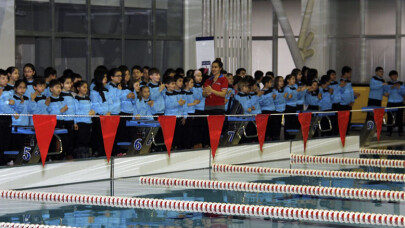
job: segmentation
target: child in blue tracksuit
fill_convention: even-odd
[[[275,108],[273,96],[273,79],[267,76],[262,79],[263,88],[261,92],[262,94],[260,98],[260,105],[262,109],[262,113],[265,114],[270,114],[266,130],[266,138],[265,136],[266,141],[271,140],[273,137],[271,128],[273,127],[274,123],[274,118],[270,115],[275,113]]]
[[[31,95],[31,94],[35,92],[33,85],[34,78],[36,77],[36,71],[34,65],[30,63],[28,63],[24,65],[23,72],[24,78],[26,85],[27,88],[24,94],[24,96],[28,97],[28,99]]]
[[[262,112],[262,110],[260,104],[260,99],[261,93],[256,92],[259,91],[258,83],[256,83],[256,81],[252,78],[250,79],[249,80],[249,95],[251,100],[252,108],[252,114],[261,114]]]
[[[320,111],[332,111],[332,109],[333,89],[329,88],[330,82],[330,77],[326,75],[325,75],[321,77],[320,86],[319,92],[321,96],[321,98],[319,102],[319,107]],[[330,129],[331,126],[328,125],[332,124],[332,121],[333,121],[333,117],[337,115],[338,114],[334,114],[334,116],[327,116],[321,117],[321,122],[322,129]],[[330,131],[326,132],[322,132],[323,137],[324,135],[329,136],[333,134],[333,131]],[[332,129],[330,130],[333,130],[333,125],[332,125]]]
[[[303,79],[302,71],[299,69],[297,68],[292,70],[291,75],[293,75],[294,76],[296,80],[296,84],[294,85],[297,91],[296,107],[297,111],[303,111],[304,109],[305,96],[307,87],[304,82]]]
[[[11,105],[11,108],[15,110],[16,113],[21,114],[29,114],[31,105],[30,106],[31,100],[23,94],[27,93],[26,92],[26,84],[24,80],[17,80],[14,87],[14,93],[12,97],[11,98],[13,105]],[[27,116],[19,116],[17,119],[17,116],[13,116],[12,119],[12,125],[15,126],[29,126],[29,117]]]
[[[198,105],[200,101],[195,99],[193,94],[192,89],[194,86],[194,78],[192,77],[186,77],[184,80],[184,91],[186,99],[186,110],[187,115],[186,122],[184,128],[184,143],[183,143],[185,148],[188,149],[192,148],[193,144],[194,133],[196,128],[194,128],[194,124],[195,118],[192,116],[195,115],[195,109],[196,105]]]
[[[287,93],[286,100],[286,108],[285,113],[296,113],[297,111],[298,91],[296,84],[296,77],[290,74],[286,76],[285,81],[286,86],[285,87],[285,92]],[[287,130],[292,129],[300,129],[300,127],[297,116],[293,115],[289,114],[291,115],[285,115],[284,118],[285,119],[284,130],[285,139],[293,139],[294,137],[287,132]]]
[[[69,76],[62,76],[59,80],[61,83],[62,87],[62,91],[60,95],[63,99],[68,108],[66,112],[63,114],[68,115],[74,115],[76,114],[75,105],[75,100],[73,96],[71,91],[72,89],[72,83],[73,85],[72,78]],[[73,149],[75,144],[74,141],[74,117],[64,117],[63,120],[63,126],[57,126],[57,128],[63,128],[68,130],[68,133],[64,135],[62,139],[64,138],[66,142],[63,147],[66,155],[70,157],[73,155]]]
[[[163,115],[165,111],[165,100],[164,102],[165,85],[161,83],[160,82],[160,73],[158,69],[156,68],[151,68],[148,72],[150,80],[149,84],[148,82],[148,86],[150,89],[150,99],[154,101],[154,106],[155,106],[154,110],[156,115]]]
[[[193,94],[194,99],[199,101],[199,102],[195,107],[195,114],[198,115],[202,115],[204,114],[205,104],[205,98],[203,95],[203,81],[202,72],[198,70],[194,70],[194,87],[190,90],[194,93]],[[205,118],[195,118],[194,124],[194,128],[196,129],[200,129],[199,131],[195,131],[194,137],[192,143],[193,144],[195,148],[200,148],[204,146],[202,145],[207,145],[209,144],[209,140],[207,136],[208,134],[208,130],[207,119]]]
[[[36,93],[31,94],[31,96],[30,109],[32,114],[48,114],[47,107],[49,105],[50,101],[44,94],[44,92],[46,85],[44,78],[40,77],[36,77],[38,78],[34,79],[33,85],[35,92]],[[31,117],[30,120],[30,125],[34,125]]]
[[[385,96],[388,96],[388,102],[387,107],[399,107],[403,106],[403,102],[405,94],[405,87],[403,83],[404,82],[398,81],[398,72],[396,71],[390,71],[389,76],[391,80],[388,84],[384,86],[384,92]],[[402,136],[403,130],[403,108],[399,109],[395,112],[395,124],[398,128],[398,133],[401,137]],[[392,123],[393,121],[393,116],[390,112],[390,114],[388,114],[388,123]],[[394,126],[389,126],[387,130],[388,130],[388,135],[391,136],[393,129]]]
[[[384,72],[382,67],[376,67],[375,72],[376,75],[371,78],[370,81],[370,89],[368,101],[368,106],[381,106],[382,99],[383,97],[384,88],[387,84],[383,78],[383,76]]]
[[[184,83],[183,84],[184,78],[180,75],[175,75],[174,80],[175,78],[175,88],[174,93],[175,91],[178,100],[181,101],[179,100],[186,101],[184,105],[180,107],[178,111],[179,115],[187,116],[187,104],[186,95],[183,89]],[[182,117],[177,119],[176,130],[174,138],[175,145],[177,145],[178,149],[186,149],[186,144],[184,140],[186,132],[185,126],[186,122],[186,117]]]
[[[332,109],[333,111],[337,111],[340,110],[340,104],[341,98],[340,89],[340,85],[336,80],[336,71],[331,69],[327,71],[327,75],[330,79],[330,83],[329,88],[332,89],[333,96],[332,97]],[[339,135],[339,130],[338,123],[337,114],[331,117],[332,127],[332,134],[335,135]]]
[[[75,146],[73,152],[73,158],[87,158],[91,156],[90,149],[90,145],[92,122],[91,117],[74,117],[75,141]],[[90,107],[92,106],[90,98],[88,95],[88,83],[85,81],[79,81],[74,85],[77,92],[75,99],[75,107],[76,115],[94,115],[95,111]]]
[[[286,105],[286,99],[288,95],[289,94],[285,92],[284,87],[284,81],[283,77],[279,76],[278,75],[275,79],[274,88],[274,92],[272,96],[274,100],[276,115],[274,117],[273,136],[273,140],[280,140],[281,126],[282,116],[281,114],[285,111]]]
[[[49,88],[49,82],[52,80],[56,79],[57,72],[54,68],[50,67],[47,67],[44,72],[44,78],[46,83],[46,87],[44,91],[44,95],[47,97],[50,97],[51,95]]]
[[[305,102],[308,106],[307,109],[309,111],[319,111],[319,101],[321,98],[321,96],[319,92],[319,86],[318,81],[314,80],[311,84],[311,88],[307,91],[306,95]]]
[[[155,109],[155,103],[154,101],[150,99],[150,88],[147,86],[142,86],[140,89],[140,95],[139,99],[137,99],[136,103],[136,107],[134,110],[134,115],[137,116],[136,119],[151,120],[153,120],[153,117],[151,117],[156,110]],[[149,117],[145,117],[146,116],[150,116]],[[144,117],[140,117],[143,116],[145,116]]]
[[[0,116],[0,165],[4,165],[7,163],[8,159],[4,156],[3,152],[9,150],[11,147],[13,138],[11,133],[12,117],[10,116]],[[0,114],[16,114],[16,111],[12,107],[14,104],[15,100],[12,100],[13,94],[14,94],[13,90],[4,91],[8,84],[8,78],[7,74],[4,70],[0,69],[0,87],[1,91],[0,100]]]
[[[234,91],[233,84],[234,80],[233,79],[233,75],[228,73],[226,77],[228,81],[228,86],[229,84],[225,98],[225,113],[229,113],[227,112],[230,111],[232,104],[232,98],[233,98],[235,94],[235,89]]]
[[[97,68],[94,73],[94,89],[90,91],[90,99],[92,104],[91,109],[95,111],[96,115],[111,115],[110,107],[111,107],[110,103],[111,101],[109,91],[105,87],[107,83],[107,70],[102,68]],[[99,117],[93,117],[92,120],[93,124],[92,129],[92,138],[91,140],[92,144],[93,152],[95,156],[104,156],[105,152],[102,137],[101,126]]]
[[[247,79],[242,79],[239,83],[239,92],[235,95],[235,99],[240,103],[243,109],[245,115],[246,114],[252,114],[253,109],[252,104],[251,98],[249,95],[250,90],[249,89],[249,83]]]

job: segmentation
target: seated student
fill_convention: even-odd
[[[250,91],[249,86],[249,82],[247,78],[243,78],[239,83],[238,93],[235,95],[235,99],[240,103],[243,109],[245,115],[246,114],[252,114],[253,109],[252,108],[252,103],[251,99],[249,95]]]
[[[384,86],[384,95],[389,97],[388,98],[388,102],[387,107],[399,107],[403,106],[403,102],[405,94],[405,87],[403,83],[404,82],[398,81],[398,72],[393,70],[389,72],[389,76],[391,80],[390,80],[386,86]],[[395,124],[398,128],[398,132],[399,136],[402,136],[403,130],[403,110],[404,109],[400,108],[395,112]],[[393,130],[393,126],[389,126],[387,130],[388,130],[388,135],[391,136]],[[388,117],[388,123],[392,123],[393,122],[393,118],[391,114],[389,114]]]
[[[9,150],[11,147],[12,133],[11,135],[12,116],[0,115],[0,165],[4,165],[7,163],[7,159],[4,157],[3,152]],[[13,91],[6,91],[4,90],[7,85],[8,79],[7,73],[4,70],[0,69],[0,114],[16,114],[17,112],[12,108],[16,101],[12,99],[13,95]],[[15,118],[20,118],[16,115]]]
[[[156,68],[152,68],[148,70],[150,82],[149,81],[148,86],[150,89],[150,99],[154,101],[154,107],[155,105],[154,111],[155,111],[154,115],[162,115],[164,114],[165,106],[164,97],[165,89],[165,85],[162,83],[160,83],[160,73],[158,69]]]
[[[310,111],[319,111],[319,102],[322,96],[319,91],[319,84],[317,80],[313,80],[315,81],[312,81],[311,86],[306,95],[306,99],[305,99],[307,106],[308,104],[307,110]]]
[[[383,95],[384,86],[387,85],[387,84],[383,78],[384,71],[382,67],[376,67],[375,72],[376,75],[371,78],[370,81],[370,89],[368,101],[368,106],[381,106],[382,99]]]
[[[286,86],[285,87],[285,91],[288,95],[286,97],[286,106],[285,113],[296,113],[297,111],[298,92],[296,86],[296,77],[290,74],[286,76],[285,81]],[[287,130],[296,129],[300,129],[300,127],[297,116],[293,115],[289,114],[291,115],[284,115],[285,122],[284,127],[284,131],[285,139],[293,139],[294,137],[287,132]]]
[[[11,66],[12,67],[8,67],[6,71],[7,73],[8,78],[8,82],[7,86],[2,90],[4,91],[12,91],[14,90],[14,86],[15,82],[19,79],[19,69],[17,67]]]
[[[59,128],[63,128],[68,130],[68,133],[63,135],[62,140],[64,140],[65,141],[64,146],[64,150],[66,155],[70,158],[72,157],[73,149],[75,144],[74,141],[74,119],[73,115],[77,114],[76,113],[75,106],[75,100],[73,96],[71,91],[72,89],[72,77],[70,76],[63,76],[58,80],[61,82],[62,90],[60,95],[63,99],[68,108],[64,115],[71,115],[71,116],[63,118],[63,126],[56,126]]]
[[[95,111],[96,115],[111,115],[110,107],[111,107],[110,103],[111,101],[108,89],[105,88],[107,81],[107,69],[100,68],[95,70],[94,75],[94,89],[90,93],[90,97],[92,105],[91,109]],[[99,117],[93,117],[92,120],[93,123],[92,128],[92,139],[91,139],[93,151],[93,156],[104,156],[105,152],[102,138],[101,125]]]
[[[44,94],[46,97],[50,97],[51,95],[49,88],[49,82],[55,79],[56,79],[57,75],[57,71],[53,68],[51,67],[47,67],[44,72],[44,76],[46,84],[46,88]]]
[[[73,158],[87,158],[91,156],[90,149],[91,130],[92,126],[91,127],[92,122],[91,117],[74,117],[74,124],[75,144],[73,152]],[[75,89],[76,87],[77,94],[75,97],[75,105],[76,115],[94,115],[95,111],[91,109],[91,101],[88,95],[88,83],[85,81],[79,81],[74,84]]]
[[[31,105],[29,104],[31,103],[28,97],[24,96],[26,92],[27,88],[25,81],[20,79],[16,81],[14,88],[14,94],[11,99],[13,104],[11,108],[15,110],[16,113],[21,114],[29,114]],[[15,126],[29,126],[29,117],[27,116],[13,116],[12,121],[12,125]]]
[[[320,112],[321,111],[332,111],[333,90],[333,89],[329,88],[330,82],[330,77],[326,75],[321,76],[320,87],[319,92],[321,96],[319,103]],[[321,123],[322,129],[328,129],[330,128],[329,124],[329,120],[330,120],[332,124],[332,120],[334,116],[329,116],[327,117],[322,117],[321,119]],[[322,133],[322,135],[330,136],[334,132],[330,131]],[[333,129],[333,125],[332,125],[332,129]]]
[[[135,114],[137,120],[141,119],[148,120],[153,120],[152,116],[155,111],[154,106],[155,108],[155,104],[153,100],[150,100],[150,90],[148,86],[142,86],[140,89],[140,95],[136,102],[136,107],[134,110],[134,116]]]
[[[23,70],[23,74],[26,86],[27,86],[26,92],[25,92],[24,96],[29,97],[30,97],[31,94],[35,92],[32,85],[33,81],[36,76],[36,71],[34,65],[30,63],[26,63],[28,64],[25,64]]]
[[[284,81],[283,77],[279,76],[277,76],[274,81],[275,81],[274,86],[274,92],[272,96],[273,97],[276,111],[275,113],[280,115],[274,115],[273,138],[273,140],[280,140],[281,129],[282,113],[285,112],[286,106],[286,99],[288,95],[288,94],[284,89]]]
[[[41,77],[34,78],[33,87],[35,91],[35,92],[31,94],[31,96],[30,109],[32,114],[48,114],[47,107],[50,103],[50,99],[46,99],[48,98],[44,95],[44,92],[46,85],[45,79]],[[34,125],[31,117],[30,120],[30,125]]]

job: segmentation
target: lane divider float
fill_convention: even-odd
[[[329,187],[296,185],[278,184],[254,183],[226,181],[204,180],[181,179],[173,178],[147,177],[140,177],[139,180],[141,184],[145,185],[167,187],[176,187],[198,189],[227,190],[235,191],[275,193],[304,195],[315,196],[332,197],[349,199],[368,200],[394,201],[399,202],[405,202],[405,192],[401,191],[374,190],[370,189],[346,188]]]
[[[0,192],[0,198],[10,200],[19,200],[43,202],[64,203],[64,204],[105,206],[110,207],[147,209],[172,211],[216,214],[223,215],[249,216],[292,220],[327,222],[332,222],[350,224],[397,226],[405,227],[405,216],[397,215],[338,211],[313,209],[249,205],[221,203],[198,202],[192,201],[168,200],[141,198],[119,197],[73,194],[32,192],[22,191],[4,190]]]
[[[401,156],[405,156],[405,151],[397,150],[378,149],[363,148],[360,148],[360,149],[359,153],[363,155],[388,155]]]
[[[64,226],[48,225],[30,224],[12,223],[0,222],[0,228],[74,228],[76,227]]]
[[[339,171],[322,170],[298,169],[276,168],[257,167],[249,166],[238,165],[220,164],[213,164],[211,169],[215,172],[220,173],[228,173],[261,174],[288,175],[297,176],[315,177],[334,178],[356,179],[378,181],[403,182],[405,182],[405,174],[387,173],[361,172]]]
[[[354,158],[336,157],[320,156],[316,156],[296,154],[290,154],[290,160],[291,164],[318,164],[341,165],[356,165],[363,166],[378,167],[401,168],[405,168],[405,160],[400,160],[380,159],[376,159]]]

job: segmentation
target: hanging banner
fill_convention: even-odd
[[[216,151],[218,147],[219,141],[221,134],[223,126],[223,123],[225,119],[225,116],[223,115],[213,115],[207,117],[208,123],[209,128],[210,140],[211,149],[212,157],[215,158]]]
[[[159,115],[158,120],[161,126],[163,134],[165,144],[167,149],[168,155],[170,157],[171,148],[174,136],[175,129],[176,123],[176,116],[160,116]]]
[[[214,37],[197,37],[196,40],[196,63],[197,69],[203,68],[207,68],[209,73],[211,70],[211,64],[215,59],[215,54]]]
[[[377,133],[377,138],[378,142],[380,140],[380,136],[382,128],[383,118],[385,113],[385,109],[383,108],[373,109],[374,115],[374,119],[376,127]]]
[[[102,131],[104,146],[105,152],[107,157],[107,161],[109,162],[111,157],[112,151],[117,130],[120,120],[120,116],[100,116],[101,129]]]
[[[345,145],[345,139],[348,125],[350,117],[350,111],[338,111],[338,123],[340,136],[343,148]]]
[[[303,138],[304,144],[304,152],[306,149],[306,144],[308,137],[309,131],[312,115],[311,111],[306,113],[299,113],[298,118],[301,125],[301,130]]]
[[[260,149],[262,153],[263,151],[263,146],[265,138],[266,131],[267,127],[268,119],[270,115],[271,114],[259,114],[257,115],[256,116],[256,123],[258,139],[260,145]]]
[[[33,115],[33,121],[37,142],[37,143],[40,153],[43,166],[44,167],[49,148],[54,132],[56,125],[57,121],[56,119],[56,115]]]

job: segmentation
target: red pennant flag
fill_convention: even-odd
[[[377,137],[378,141],[380,140],[380,136],[382,128],[383,118],[385,113],[385,109],[383,108],[373,109],[374,113],[374,119],[376,126],[377,133]]]
[[[312,115],[311,111],[306,113],[299,113],[298,118],[301,125],[301,129],[304,142],[304,152],[306,149],[306,144],[308,137],[309,131]]]
[[[207,117],[209,128],[210,140],[211,150],[213,158],[215,158],[215,154],[218,147],[220,136],[222,131],[223,123],[225,119],[225,116],[223,115],[212,115],[214,116],[209,116]]]
[[[159,115],[158,120],[161,126],[164,138],[164,140],[168,153],[169,158],[170,156],[171,148],[174,136],[175,129],[176,123],[176,116],[160,116]]]
[[[338,111],[338,123],[340,136],[343,147],[345,146],[345,139],[348,125],[350,116],[350,111]]]
[[[269,114],[259,114],[257,115],[256,116],[256,123],[258,139],[260,145],[260,149],[262,153],[263,151],[263,149],[262,148],[264,143],[266,130],[269,116],[271,115]]]
[[[48,153],[49,147],[53,136],[57,121],[56,119],[56,115],[33,115],[33,120],[37,143],[41,155],[41,159],[44,167],[46,159]]]
[[[120,120],[120,116],[100,116],[100,120],[103,138],[105,152],[107,157],[107,161],[109,162],[111,156],[115,138]]]

